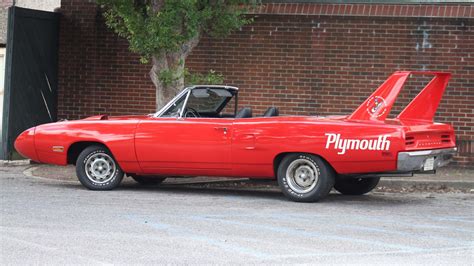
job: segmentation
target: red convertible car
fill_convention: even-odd
[[[78,178],[85,187],[94,190],[108,190],[118,187],[125,173],[141,184],[159,184],[168,176],[217,176],[246,177],[262,179],[276,179],[285,195],[293,201],[316,201],[325,197],[333,187],[341,193],[355,195],[367,193],[375,188],[381,176],[427,172],[432,172],[448,163],[456,152],[454,131],[451,125],[432,122],[451,74],[440,72],[413,72],[405,71],[394,73],[350,115],[320,117],[316,116],[278,116],[278,108],[270,107],[263,115],[253,116],[250,107],[237,108],[238,89],[230,86],[194,86],[186,88],[158,112],[153,115],[112,117],[101,115],[75,121],[64,121],[36,126],[25,131],[16,139],[15,148],[22,155],[38,162],[58,165],[75,164]],[[387,118],[400,90],[411,75],[433,75],[432,79],[395,119]]]

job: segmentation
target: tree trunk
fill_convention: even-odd
[[[184,70],[184,59],[182,55],[175,55],[179,58],[183,58],[183,61],[177,60],[172,56],[168,54],[162,54],[164,55],[153,56],[152,59],[153,65],[150,71],[150,77],[152,81],[156,88],[156,109],[157,111],[163,107],[170,100],[184,87],[184,78],[183,74]],[[171,82],[167,84],[160,80],[160,73],[165,70],[173,72],[173,77]]]
[[[156,88],[156,111],[160,110],[165,105],[184,88],[184,72],[185,60],[194,47],[198,44],[200,35],[199,33],[198,35],[184,44],[182,46],[178,51],[159,54],[151,56],[153,65],[149,73],[152,81]],[[160,73],[165,70],[172,72],[172,80],[169,84],[165,84],[160,78]]]

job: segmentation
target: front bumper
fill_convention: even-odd
[[[398,152],[397,171],[402,172],[419,172],[436,170],[438,168],[447,165],[451,161],[453,157],[457,152],[457,148],[456,147],[452,148],[416,151]]]

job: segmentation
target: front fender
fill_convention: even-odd
[[[77,120],[79,121],[61,122],[42,125],[37,127],[35,137],[36,149],[40,162],[61,165],[67,165],[67,156],[69,147],[75,143],[82,142],[94,142],[103,144],[109,149],[120,166],[125,171],[136,170],[137,161],[135,153],[134,138],[137,121],[135,120],[110,121],[104,120],[90,121],[84,120]]]

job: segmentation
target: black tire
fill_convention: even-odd
[[[76,173],[79,180],[86,188],[93,190],[110,190],[118,187],[123,178],[124,174],[120,167],[109,150],[102,146],[94,145],[86,148],[80,153],[76,162]]]
[[[131,175],[131,176],[135,181],[141,185],[143,185],[148,186],[161,184],[166,178],[167,177],[153,176],[145,176],[135,175]]]
[[[301,153],[294,153],[286,155],[278,166],[277,177],[279,185],[286,197],[292,201],[301,202],[315,202],[320,200],[327,196],[334,185],[335,179],[335,175],[333,170],[324,160],[317,156]]]
[[[335,190],[336,190],[342,194],[347,195],[362,195],[367,193],[373,190],[379,183],[380,177],[368,177],[360,178],[340,178],[336,179],[336,182],[334,186]]]

